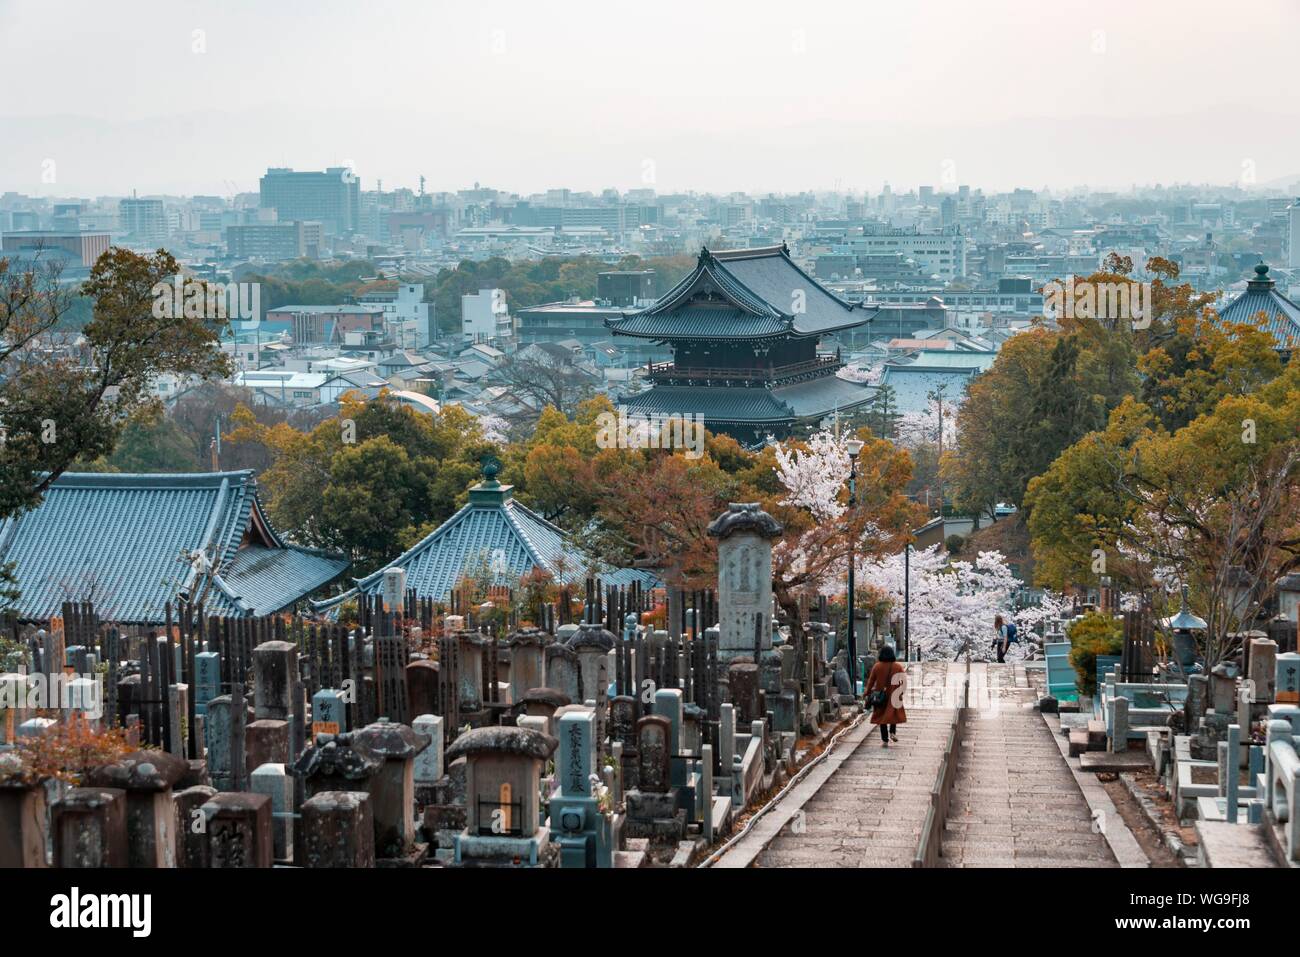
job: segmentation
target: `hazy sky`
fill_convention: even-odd
[[[780,0],[703,0],[516,2],[387,2],[0,0],[0,59],[6,92],[0,104],[0,190],[63,196],[139,193],[230,193],[254,189],[267,165],[314,169],[350,163],[366,188],[416,186],[422,173],[430,191],[483,184],[525,193],[552,188],[747,191],[937,187],[1123,187],[1160,182],[1288,183],[1300,177],[1300,0],[1094,0]]]

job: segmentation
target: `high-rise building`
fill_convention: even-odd
[[[144,244],[164,243],[168,237],[167,218],[163,201],[158,199],[146,199],[130,198],[119,201],[119,224],[128,241]]]
[[[359,180],[348,167],[332,167],[322,171],[296,171],[286,168],[270,168],[260,181],[260,207],[276,209],[279,221],[320,221],[325,235],[344,235],[360,229],[361,219]]]
[[[1292,269],[1300,269],[1300,197],[1297,197],[1287,210],[1288,222],[1288,267]]]

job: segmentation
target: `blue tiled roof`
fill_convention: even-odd
[[[415,590],[419,596],[443,602],[460,579],[465,566],[480,561],[483,554],[500,566],[499,583],[512,584],[539,565],[558,581],[576,580],[586,571],[583,557],[566,544],[563,531],[512,498],[510,486],[483,485],[472,488],[470,502],[409,550],[378,571],[356,581],[356,588],[316,606],[321,609],[332,607],[353,596],[358,589],[372,595],[382,590],[385,569],[404,568],[407,588]]]
[[[657,573],[649,569],[627,568],[597,573],[602,586],[627,587],[635,583],[639,584],[643,591],[650,591],[664,587],[664,583]]]
[[[798,383],[773,390],[776,397],[793,411],[798,418],[823,417],[837,411],[842,412],[861,406],[873,398],[875,390],[871,386],[835,376],[827,376]]]
[[[789,324],[779,316],[749,314],[728,304],[702,304],[687,304],[672,312],[629,317],[624,326],[614,322],[610,323],[615,333],[669,339],[701,338],[706,339],[731,338],[743,326],[746,336],[754,338],[786,334]]]
[[[927,393],[944,384],[948,386],[946,393],[948,401],[959,403],[963,398],[967,384],[979,371],[975,369],[920,367],[913,365],[886,365],[882,383],[891,387],[894,393],[895,408],[899,413],[922,412],[929,408]]]
[[[220,573],[222,589],[232,606],[247,610],[254,615],[271,614],[282,610],[336,578],[346,569],[348,562],[339,556],[320,551],[295,547],[273,548],[257,545],[250,545],[239,550]]]
[[[616,334],[658,339],[726,338],[751,339],[785,335],[805,338],[861,325],[872,317],[875,308],[847,302],[829,292],[791,260],[784,246],[714,252],[702,249],[696,269],[651,307],[604,322]]]
[[[1276,289],[1274,281],[1267,277],[1268,267],[1262,263],[1255,267],[1256,279],[1247,282],[1247,290],[1219,311],[1220,318],[1226,322],[1243,323],[1252,321],[1262,312],[1265,316],[1265,328],[1277,339],[1279,349],[1294,349],[1300,342],[1300,307]]]
[[[58,614],[63,600],[93,600],[101,618],[126,623],[163,622],[165,605],[191,586],[192,573],[182,554],[205,548],[216,564],[217,587],[210,592],[208,606],[216,613],[243,614],[286,607],[346,569],[346,558],[301,550],[284,543],[262,513],[251,471],[242,471],[182,474],[69,473],[57,478],[38,507],[0,523],[0,562],[13,562],[21,594],[13,609],[23,618],[43,620]],[[267,561],[267,552],[281,553],[276,562]],[[251,596],[251,602],[238,600],[241,593]],[[269,564],[257,566],[259,555]]]

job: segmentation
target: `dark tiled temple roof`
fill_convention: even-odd
[[[349,563],[343,556],[298,548],[283,541],[263,514],[251,470],[227,472],[162,474],[68,473],[57,478],[38,507],[0,523],[0,562],[13,562],[21,594],[13,608],[21,618],[43,620],[58,615],[63,601],[93,600],[100,618],[125,623],[158,623],[165,620],[165,605],[195,585],[196,575],[181,555],[203,548],[214,562],[214,574],[205,607],[214,614],[267,614],[287,607],[342,573]]]
[[[855,408],[869,401],[875,392],[871,387],[834,376],[827,376],[779,388],[745,387],[670,386],[661,385],[623,400],[629,415],[701,415],[706,428],[712,429],[713,423],[740,424],[786,423],[794,420],[820,418]]]
[[[1268,277],[1268,265],[1261,263],[1255,267],[1256,278],[1248,282],[1246,291],[1219,311],[1220,318],[1226,322],[1242,323],[1252,321],[1262,312],[1265,316],[1265,327],[1277,340],[1279,349],[1286,350],[1294,349],[1300,342],[1300,307],[1276,289],[1275,281]]]
[[[861,325],[874,315],[874,307],[848,303],[828,291],[795,264],[783,246],[713,252],[702,248],[696,269],[651,307],[604,321],[615,334],[661,339],[754,339],[778,336],[811,337]]]

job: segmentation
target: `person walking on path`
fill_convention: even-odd
[[[1005,655],[1010,643],[1010,635],[1008,627],[1004,622],[1003,616],[999,614],[995,616],[994,625],[997,636],[994,643],[994,649],[996,653],[998,663],[1005,663]]]
[[[893,646],[885,645],[880,652],[879,659],[869,673],[866,684],[867,701],[872,707],[871,723],[879,726],[883,746],[888,747],[891,740],[897,742],[897,726],[908,721],[902,701],[906,678],[904,665],[897,661]]]

